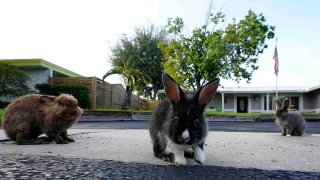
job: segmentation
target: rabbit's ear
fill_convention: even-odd
[[[172,77],[167,74],[163,74],[162,79],[163,79],[163,83],[166,95],[169,100],[174,104],[178,104],[184,98],[184,94],[180,87],[179,86],[173,79]]]
[[[289,100],[287,98],[284,102],[284,104],[283,109],[287,110],[289,106]]]
[[[55,96],[41,95],[39,99],[40,103],[45,104],[49,104],[53,103],[56,97]]]
[[[194,97],[196,98],[195,100],[197,101],[201,108],[203,108],[208,104],[209,104],[211,100],[212,100],[216,93],[217,89],[219,85],[219,79],[216,79],[209,82],[202,87],[198,90],[197,91]]]

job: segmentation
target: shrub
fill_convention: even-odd
[[[0,127],[2,124],[2,118],[4,110],[5,109],[0,109]]]
[[[4,102],[0,100],[0,109],[3,109],[7,107],[10,103],[8,102]]]
[[[57,96],[63,93],[73,95],[78,101],[80,107],[83,108],[88,108],[89,106],[89,90],[87,87],[83,86],[79,86],[61,85],[56,85],[42,84],[38,84],[34,87],[38,90],[39,90],[40,94],[51,95]]]

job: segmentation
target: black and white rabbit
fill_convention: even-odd
[[[204,118],[203,113],[206,106],[213,98],[219,85],[219,81],[218,79],[211,81],[197,90],[193,97],[186,96],[178,84],[167,74],[163,74],[162,77],[165,91],[167,98],[161,101],[153,113],[152,119],[150,125],[150,135],[153,142],[153,148],[154,156],[168,162],[173,162],[182,165],[186,165],[187,163],[185,156],[189,158],[194,158],[194,160],[200,164],[204,163],[206,158],[203,150],[206,136],[207,136],[207,124]]]
[[[283,107],[281,103],[277,101],[276,120],[276,124],[278,124],[282,129],[282,136],[286,136],[288,134],[292,136],[301,136],[304,134],[305,130],[306,123],[304,119],[299,113],[295,112],[289,112],[288,110],[289,104],[289,100],[284,100],[283,103]]]

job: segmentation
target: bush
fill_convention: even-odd
[[[89,107],[89,90],[87,87],[83,86],[78,86],[60,85],[56,85],[42,84],[38,84],[34,87],[38,90],[39,90],[40,94],[48,95],[52,95],[57,96],[63,93],[66,94],[70,94],[74,96],[78,101],[80,107],[84,109]]]
[[[0,100],[0,109],[3,109],[7,107],[10,103],[11,102],[4,102]]]
[[[5,109],[0,109],[0,127],[2,124],[2,118],[4,110]]]

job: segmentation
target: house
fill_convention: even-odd
[[[28,83],[31,89],[35,90],[35,85],[44,83],[51,84],[74,85],[82,85],[88,87],[89,91],[90,105],[90,109],[105,108],[120,108],[125,94],[125,88],[120,84],[110,84],[96,77],[84,77],[76,73],[42,59],[12,59],[10,62],[26,72],[30,79]],[[275,108],[276,94],[276,88],[248,87],[219,87],[215,96],[212,102],[208,104],[207,109],[212,110],[226,112],[252,113],[269,112],[274,112]],[[320,85],[311,88],[285,87],[278,87],[278,99],[287,98],[290,100],[291,108],[303,112],[320,112]],[[133,95],[131,100],[133,108],[147,107],[147,102],[137,96]],[[163,90],[158,93],[164,93]]]
[[[274,112],[275,108],[276,100],[276,88],[240,87],[219,87],[214,99],[207,107],[210,109],[213,109],[217,111],[227,112],[244,113],[255,113],[270,112]],[[278,93],[278,99],[288,98],[290,102],[290,108],[297,110],[301,112],[320,112],[320,86],[310,88],[286,87],[278,87],[277,91]]]
[[[22,70],[24,70],[26,74],[30,79],[27,83],[32,90],[35,90],[35,85],[38,84],[49,83],[50,79],[50,78],[55,77],[82,77],[82,76],[76,73],[59,66],[42,59],[2,59],[10,62],[10,64],[17,66]]]
[[[34,85],[39,84],[70,85],[85,86],[89,89],[89,97],[90,105],[89,109],[106,108],[120,108],[122,103],[125,96],[125,88],[120,84],[111,84],[104,81],[96,77],[86,77],[54,64],[48,61],[41,59],[2,59],[10,62],[10,64],[17,66],[26,73],[26,74],[30,79],[27,83],[32,90],[37,91]],[[132,107],[135,108],[145,107],[147,102],[143,99],[139,98],[138,96],[132,95],[131,97]],[[3,101],[12,101],[12,99],[9,100],[3,97],[2,98]]]

